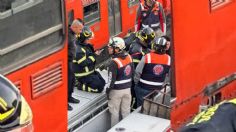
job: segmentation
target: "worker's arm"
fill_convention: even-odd
[[[166,18],[165,13],[163,7],[161,3],[158,3],[159,7],[159,17],[161,29],[164,35],[165,33],[166,35]]]
[[[138,64],[135,70],[134,81],[136,85],[139,81],[141,76],[141,74],[142,74],[145,63],[145,56],[143,56],[141,60]]]
[[[135,30],[136,31],[140,30],[141,26],[141,4],[139,4],[139,8],[138,6],[136,17]]]
[[[73,59],[73,63],[77,64],[83,67],[88,66],[94,62],[95,60],[94,61],[91,57],[87,57],[86,52],[86,50],[85,49],[81,47],[77,47],[76,55],[74,61]]]

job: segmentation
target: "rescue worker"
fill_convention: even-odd
[[[20,92],[16,86],[6,78],[0,74],[0,131],[3,132],[9,131],[12,132],[33,132],[32,116],[32,112],[31,109],[28,104],[24,98],[20,93]]]
[[[92,44],[88,43],[88,40],[92,38],[93,38],[93,33],[89,27],[84,26],[79,38],[80,42],[77,43],[76,55],[74,60],[73,60],[75,75],[79,83],[78,82],[77,88],[80,90],[86,91],[88,92],[99,93],[103,91],[105,85],[105,81],[100,74],[96,70],[95,72],[96,54],[99,54],[99,51],[95,51]]]
[[[151,49],[150,53],[146,54],[142,59],[136,68],[134,80],[136,85],[134,89],[136,94],[137,100],[137,107],[139,107],[143,102],[143,97],[145,96],[154,90],[161,90],[167,74],[168,74],[170,67],[171,60],[170,56],[166,54],[166,40],[163,38],[155,38],[152,42]]]
[[[70,103],[79,103],[80,101],[72,96],[73,91],[75,84],[75,78],[73,68],[73,60],[75,55],[76,47],[76,41],[78,41],[78,37],[80,34],[82,30],[83,26],[82,22],[76,19],[76,20],[73,21],[71,25],[69,25],[68,38],[68,102],[68,110],[72,110],[73,109],[69,104]]]
[[[115,38],[110,38],[108,47],[108,51],[111,56],[112,54],[112,59],[109,64],[108,69],[109,83],[108,81],[109,88],[107,88],[108,100],[108,105],[109,111],[111,114],[111,126],[113,126],[118,123],[120,118],[119,116],[120,112],[123,119],[124,118],[130,113],[131,97],[131,91],[130,91],[132,80],[133,68],[132,59],[130,55],[124,50],[125,48],[125,43],[123,39],[119,37],[113,37]]]
[[[134,42],[133,41],[130,47],[129,52],[133,59],[134,67],[135,69],[136,67],[140,61],[143,55],[144,56],[147,52],[148,54],[149,50],[148,48],[151,42],[155,37],[155,34],[153,30],[149,27],[139,31],[136,36],[137,36]],[[133,81],[131,89],[132,97],[132,110],[135,110],[137,105],[136,96],[134,89],[134,87],[135,85]]]
[[[170,48],[171,44],[171,40],[170,37],[167,36],[167,35],[163,35],[165,36],[161,36],[167,40],[167,44],[166,53],[169,55],[171,55],[171,51]]]
[[[138,9],[136,20],[137,25],[136,26],[136,31],[147,27],[151,27],[155,32],[158,37],[162,37],[161,36],[166,34],[166,19],[164,11],[162,4],[155,0],[142,0]]]
[[[215,105],[200,113],[196,116],[195,117],[192,122],[191,122],[181,129],[181,132],[235,132],[236,130],[236,98],[230,100],[221,102],[221,103]]]

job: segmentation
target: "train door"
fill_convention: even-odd
[[[120,9],[121,11],[120,4],[120,0],[108,0],[108,5],[109,21],[109,35],[112,36],[119,34],[121,31],[121,14]]]

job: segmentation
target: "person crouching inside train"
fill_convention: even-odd
[[[166,54],[166,47],[167,41],[163,38],[156,38],[152,41],[151,46],[151,51],[142,58],[140,62],[137,66],[135,72],[134,81],[136,85],[134,89],[136,94],[137,100],[137,107],[141,106],[143,102],[143,97],[145,96],[154,90],[161,90],[166,76],[168,74],[170,67],[171,60],[170,56]]]
[[[88,40],[92,38],[93,38],[93,33],[89,27],[85,26],[84,27],[80,36],[79,40],[76,45],[76,55],[74,60],[73,61],[73,67],[75,72],[75,76],[78,82],[77,83],[76,87],[80,90],[86,91],[88,92],[99,93],[103,91],[105,85],[105,81],[99,73],[95,71],[96,55],[97,51],[96,53],[95,51],[92,44],[88,43]]]
[[[152,28],[148,27],[137,32],[136,37],[136,38],[131,44],[131,45],[129,49],[129,53],[132,57],[134,65],[134,68],[136,68],[136,67],[142,58],[145,54],[149,53],[150,50],[149,45],[151,45],[151,41],[155,38],[155,33]],[[137,102],[134,89],[134,82],[133,82],[131,87],[132,99],[132,110],[135,110],[137,107]]]
[[[109,81],[108,83],[109,87],[106,91],[108,95],[108,104],[109,110],[111,114],[111,126],[113,126],[118,123],[120,118],[119,116],[120,112],[123,119],[125,117],[130,113],[131,97],[131,90],[130,90],[132,82],[132,77],[134,69],[133,68],[132,57],[124,50],[125,48],[125,43],[123,39],[119,37],[113,37],[115,38],[110,38],[108,47],[108,51],[111,56],[112,54],[112,59],[109,64],[108,67]]]

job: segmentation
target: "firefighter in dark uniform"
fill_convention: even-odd
[[[236,98],[226,101],[224,101],[211,107],[204,111],[198,114],[193,120],[193,121],[188,124],[184,127],[182,128],[180,132],[236,132]]]
[[[119,37],[113,37],[115,38],[110,38],[108,49],[109,54],[112,55],[112,59],[109,64],[108,68],[108,72],[109,82],[108,81],[109,88],[107,89],[108,99],[108,107],[111,114],[111,126],[113,126],[117,123],[118,123],[120,118],[119,116],[121,112],[122,118],[125,118],[130,112],[131,98],[131,94],[130,87],[131,89],[133,70],[132,57],[124,50],[125,48],[125,43],[123,39]]]
[[[137,25],[136,26],[136,31],[147,27],[151,27],[155,32],[158,37],[162,37],[161,36],[166,34],[166,21],[165,14],[163,9],[162,4],[154,0],[142,0],[138,9],[136,20]]]
[[[73,90],[75,85],[75,78],[73,68],[73,62],[72,62],[74,58],[76,50],[76,41],[78,41],[78,38],[82,30],[83,26],[82,22],[78,20],[74,20],[70,26],[69,24],[68,41],[68,102],[68,110],[72,110],[73,109],[69,104],[70,103],[79,103],[79,100],[72,97]]]
[[[77,43],[76,55],[74,60],[73,61],[74,69],[75,73],[75,77],[76,77],[79,83],[78,82],[77,88],[80,90],[86,91],[88,92],[99,93],[103,91],[105,85],[105,81],[100,74],[96,71],[95,70],[96,56],[95,51],[92,44],[88,43],[87,41],[93,37],[93,33],[90,28],[85,26],[83,29],[81,34],[80,35],[80,41],[81,42]]]
[[[168,74],[170,67],[171,60],[170,56],[166,54],[166,40],[163,38],[155,38],[152,42],[151,50],[150,53],[146,54],[142,59],[136,68],[134,80],[136,85],[134,90],[135,90],[136,95],[137,99],[137,108],[141,105],[143,101],[143,97],[145,96],[149,93],[154,90],[161,90],[166,76]]]
[[[134,67],[135,69],[136,67],[140,61],[142,57],[143,56],[149,52],[149,50],[148,48],[151,42],[155,37],[155,34],[153,30],[149,27],[148,27],[141,30],[139,31],[136,36],[137,36],[134,42],[133,41],[130,47],[129,52],[133,59]],[[136,95],[134,89],[134,83],[133,81],[131,90],[132,92],[132,110],[135,110],[136,108]]]
[[[0,74],[0,132],[4,132],[8,131],[13,132],[32,132],[33,130],[32,117],[32,113],[31,109],[28,104],[24,98],[20,93],[20,92],[16,86],[6,78]]]

